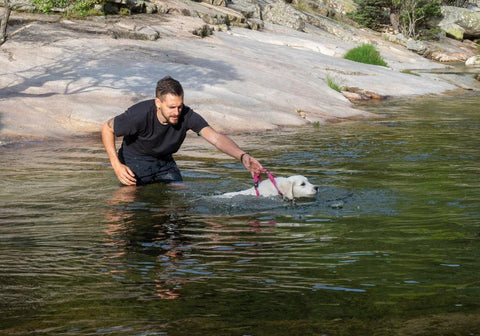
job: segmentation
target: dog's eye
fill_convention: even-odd
[[[307,183],[303,182],[302,181],[301,186],[305,186],[306,184]]]

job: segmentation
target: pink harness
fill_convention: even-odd
[[[269,172],[265,169],[261,169],[259,173],[254,175],[254,187],[256,192],[256,196],[258,196],[260,195],[258,189],[259,182],[263,181],[260,175],[262,173],[266,173],[268,178],[272,183],[277,190],[279,194],[279,195],[283,196],[276,183],[275,179],[275,175]]]

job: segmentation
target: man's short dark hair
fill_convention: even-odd
[[[156,90],[156,97],[161,99],[167,94],[172,94],[178,96],[183,96],[184,94],[183,89],[180,83],[176,80],[169,76],[166,76],[158,81],[157,83]]]

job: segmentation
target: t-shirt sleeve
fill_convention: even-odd
[[[137,115],[131,110],[133,109],[128,109],[123,113],[119,115],[114,118],[114,133],[117,137],[121,136],[137,134],[140,130],[141,126],[139,118],[135,116]]]
[[[188,122],[188,128],[190,129],[199,135],[201,130],[206,127],[209,126],[208,122],[200,115],[192,110],[190,110]]]

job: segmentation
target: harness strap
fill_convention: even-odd
[[[260,195],[258,189],[259,182],[263,181],[260,175],[262,173],[266,173],[268,178],[272,183],[277,190],[279,194],[279,195],[283,196],[276,183],[274,174],[269,172],[265,169],[261,169],[259,173],[254,175],[254,187],[256,192],[256,196],[258,196]]]

